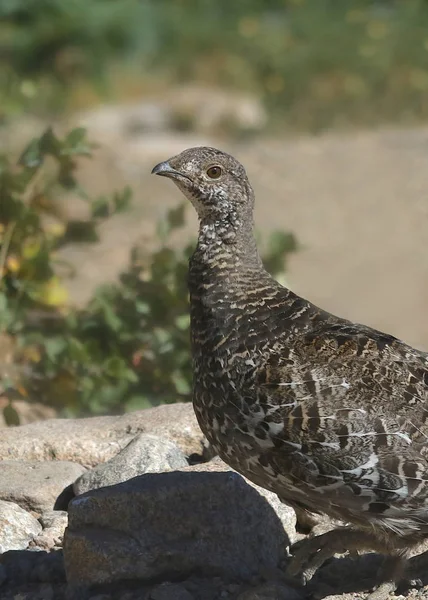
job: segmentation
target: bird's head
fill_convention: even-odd
[[[164,162],[160,163],[153,168],[152,173],[172,179],[185,196],[192,202],[201,220],[206,221],[217,221],[223,219],[238,218],[244,214],[252,212],[254,201],[254,194],[243,166],[234,158],[228,154],[211,147],[196,147],[188,149]]]

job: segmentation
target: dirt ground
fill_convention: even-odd
[[[75,263],[79,274],[71,286],[73,297],[82,302],[96,285],[113,277],[126,265],[130,248],[137,239],[151,236],[154,222],[163,215],[167,207],[182,200],[172,183],[150,176],[150,169],[157,162],[193,145],[211,144],[233,153],[245,166],[256,192],[256,224],[261,233],[280,227],[295,232],[302,247],[290,260],[288,279],[293,290],[326,309],[348,318],[388,331],[421,348],[428,347],[428,128],[409,130],[389,130],[285,139],[257,138],[244,142],[173,134],[136,136],[119,140],[102,140],[96,159],[81,166],[82,181],[93,191],[108,191],[113,187],[130,184],[134,191],[135,205],[132,212],[114,218],[102,227],[102,243],[89,248],[67,249],[67,257]],[[189,206],[189,235],[196,235],[196,220]]]

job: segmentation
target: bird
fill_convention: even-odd
[[[428,535],[428,353],[416,349],[391,335],[331,314],[281,285],[265,270],[255,241],[253,212],[255,196],[244,167],[233,156],[212,147],[193,147],[155,166],[151,173],[171,179],[195,208],[199,219],[198,243],[189,261],[188,279],[193,371],[193,405],[200,427],[219,456],[234,469],[258,485],[275,492],[281,500],[296,509],[297,515],[311,525],[314,515],[324,514],[343,524],[326,533],[308,538],[293,551],[288,573],[307,584],[325,561],[337,553],[375,551],[385,556],[379,584],[369,595],[369,600],[385,600],[404,577],[410,555]]]

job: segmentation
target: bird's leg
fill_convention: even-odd
[[[317,526],[318,522],[308,511],[303,508],[297,506],[293,506],[296,514],[296,528],[299,533],[310,534],[315,527]]]
[[[386,551],[385,545],[369,532],[365,532],[346,528],[338,528],[322,535],[310,538],[297,543],[291,550],[293,555],[289,566],[287,570],[287,575],[296,576],[299,572],[304,583],[310,581],[319,567],[327,560],[335,554],[343,554],[349,551],[375,550],[384,554]]]
[[[293,508],[296,514],[296,529],[298,533],[309,535],[318,535],[318,526],[320,525],[320,520],[316,518],[316,516],[298,502],[291,500],[278,494],[279,499],[284,503]],[[325,529],[323,526],[323,530],[319,532],[320,533],[325,533]]]

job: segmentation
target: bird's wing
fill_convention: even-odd
[[[291,350],[272,355],[258,374],[258,397],[263,416],[262,423],[271,443],[262,458],[274,471],[287,473],[294,486],[318,492],[341,505],[356,506],[360,511],[362,505],[373,512],[383,512],[406,502],[420,506],[420,498],[428,495],[428,423],[428,355],[413,349],[392,337],[361,326],[345,325],[338,331],[333,327],[303,336],[294,343]]]

